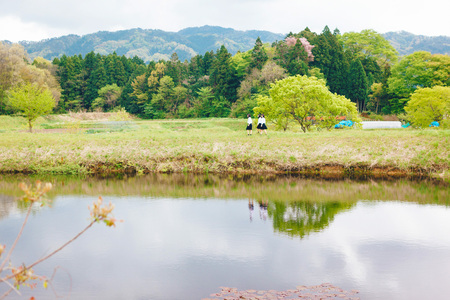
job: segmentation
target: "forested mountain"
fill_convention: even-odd
[[[130,57],[138,56],[146,62],[170,59],[171,55],[176,52],[181,61],[188,60],[198,54],[203,54],[209,51],[216,51],[223,44],[233,55],[238,51],[246,51],[252,48],[256,38],[260,37],[263,43],[271,43],[284,39],[286,35],[263,31],[252,30],[248,31],[242,31],[216,26],[190,27],[173,33],[161,30],[143,29],[138,28],[113,32],[102,31],[82,36],[70,35],[48,39],[36,42],[21,42],[31,59],[39,56],[51,60],[56,57],[60,57],[64,54],[68,56],[81,54],[83,56],[92,51],[104,55],[115,52],[119,55]],[[383,35],[401,55],[407,55],[417,51],[427,51],[433,54],[450,54],[450,37],[444,36],[432,37],[412,34],[404,31],[400,32],[388,32]]]
[[[383,34],[383,35],[399,53],[401,55],[407,55],[417,51],[427,51],[433,54],[450,54],[450,37],[446,36],[432,36],[415,35],[411,33],[404,31],[398,32],[390,32]]]
[[[267,31],[239,31],[234,29],[211,26],[202,26],[204,27],[187,28],[177,32],[168,32],[160,30],[142,29],[138,28],[113,32],[102,31],[82,36],[72,35],[48,39],[37,42],[21,42],[31,59],[39,56],[51,60],[56,57],[60,57],[64,54],[68,56],[82,54],[83,56],[92,51],[104,55],[115,52],[119,55],[130,57],[137,56],[147,62],[151,61],[168,60],[175,51],[181,61],[188,60],[198,54],[203,54],[211,50],[216,51],[221,45],[225,45],[229,52],[234,54],[238,51],[246,51],[252,48],[258,35],[264,43],[270,43],[284,39],[285,35],[272,33]]]

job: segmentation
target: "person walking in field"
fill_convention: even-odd
[[[251,135],[252,135],[252,119],[250,114],[248,114],[247,117],[248,117],[247,124],[247,128],[246,128],[248,136]]]
[[[260,129],[261,133],[260,131],[261,135],[263,131],[267,136],[267,129],[266,122],[264,114],[262,114],[261,117],[261,131]]]
[[[258,115],[258,119],[257,130],[260,135],[261,133],[261,124],[262,126],[261,121],[261,114]]]

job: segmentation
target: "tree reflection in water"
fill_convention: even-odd
[[[307,236],[312,232],[318,232],[327,227],[338,213],[350,209],[355,203],[337,202],[294,202],[288,203],[275,201],[269,204],[268,211],[269,216],[273,219],[273,226],[275,231],[288,235],[292,237],[297,236],[301,238]]]

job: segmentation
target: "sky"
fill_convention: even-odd
[[[450,0],[429,0],[425,2],[416,0],[380,0],[371,2],[358,0],[223,0],[80,0],[0,0],[0,40],[19,41],[34,41],[71,34],[83,35],[101,31],[114,31],[134,28],[151,29],[159,29],[167,31],[176,31],[189,27],[196,27],[205,25],[218,26],[240,30],[264,30],[284,34],[291,32],[299,32],[308,26],[314,32],[320,33],[326,25],[332,30],[338,28],[341,33],[350,32],[359,32],[364,29],[372,29],[380,33],[403,30],[418,35],[436,36],[443,35],[450,36]]]

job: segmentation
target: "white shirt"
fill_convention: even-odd
[[[262,122],[262,117],[259,117],[258,120],[258,124],[261,124]]]
[[[260,122],[261,124],[265,124],[266,122],[265,117],[262,117]]]
[[[252,120],[250,116],[248,119],[248,122],[247,122],[249,125],[252,124]]]

